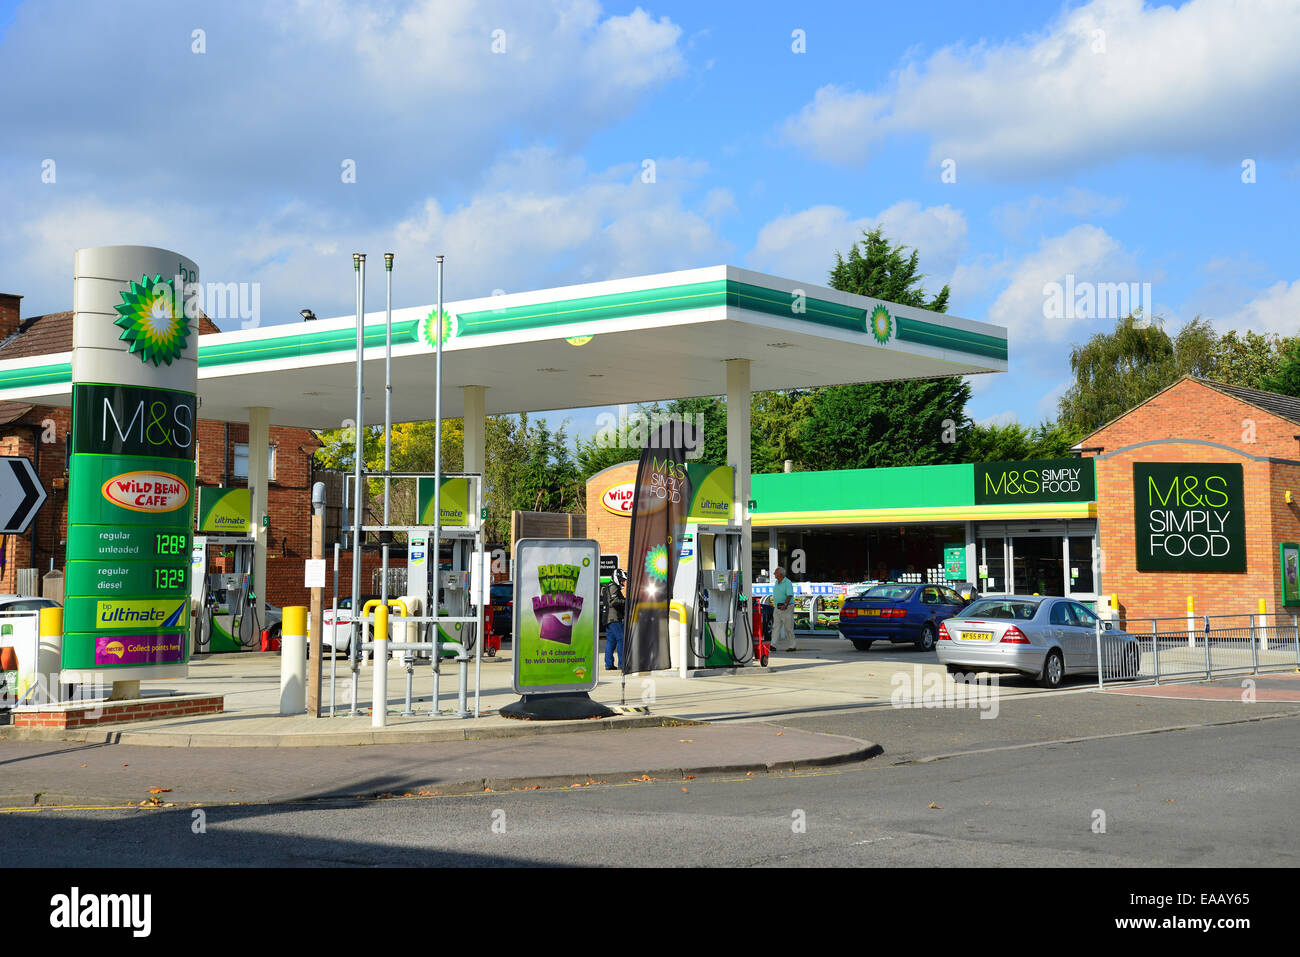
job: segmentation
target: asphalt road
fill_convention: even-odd
[[[1210,867],[1295,866],[1299,861],[1300,719],[1293,717],[1033,746],[1021,741],[936,759],[886,755],[860,765],[810,772],[596,784],[575,788],[375,800],[112,811],[53,809],[0,815],[0,839],[10,860],[38,861],[45,866],[509,866],[513,865],[700,866],[1180,866]],[[850,713],[799,719],[836,725],[856,719]]]

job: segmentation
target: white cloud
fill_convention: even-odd
[[[1044,240],[1039,247],[1010,268],[1010,281],[989,308],[987,320],[1008,328],[1009,346],[1013,353],[1042,344],[1055,344],[1084,331],[1113,326],[1114,317],[1097,318],[1076,313],[1073,317],[1048,318],[1045,312],[1047,297],[1043,287],[1050,282],[1065,285],[1071,275],[1076,289],[1082,289],[1081,283],[1115,283],[1152,282],[1152,274],[1139,272],[1135,256],[1105,231],[1093,225],[1080,225],[1059,236]]]
[[[656,183],[641,183],[639,164],[626,164],[598,172],[554,150],[535,148],[512,153],[483,174],[484,186],[460,204],[445,204],[429,196],[398,218],[362,229],[336,219],[326,210],[296,201],[283,204],[251,225],[214,219],[201,232],[193,229],[196,211],[178,202],[146,201],[118,205],[99,201],[92,204],[58,194],[46,207],[29,209],[25,229],[0,236],[0,258],[21,270],[23,289],[8,281],[5,286],[26,294],[25,315],[70,308],[72,253],[77,247],[105,243],[136,243],[165,246],[190,256],[199,264],[204,281],[261,282],[264,324],[296,319],[299,308],[310,307],[321,317],[351,310],[352,251],[367,251],[373,263],[386,251],[396,252],[395,299],[399,305],[430,302],[433,296],[431,261],[438,252],[447,255],[447,296],[452,300],[490,294],[496,288],[513,291],[726,262],[732,249],[717,233],[711,217],[724,202],[715,191],[704,191],[697,186],[706,169],[702,164],[670,158],[659,159]]]
[[[1300,87],[1300,5],[1291,0],[1191,0],[1179,7],[1146,5],[1142,0],[1097,0],[1059,14],[1043,31],[1013,41],[944,47],[923,62],[905,62],[885,89],[865,92],[834,84],[817,89],[811,102],[784,124],[785,137],[808,152],[843,164],[860,164],[891,135],[919,132],[929,138],[931,163],[955,159],[959,178],[967,172],[998,178],[1084,167],[1131,154],[1193,155],[1215,162],[1239,162],[1243,155],[1285,155],[1300,139],[1300,116],[1294,108],[1295,90]]]
[[[865,231],[880,225],[889,241],[918,249],[921,269],[926,273],[925,288],[935,294],[957,269],[957,260],[966,247],[968,228],[964,213],[948,205],[924,207],[912,200],[897,202],[874,216],[851,219],[849,212],[839,206],[821,205],[772,219],[761,228],[746,261],[754,268],[793,278],[824,283],[837,253],[845,254]]]
[[[111,4],[48,0],[21,8],[5,36],[0,64],[0,89],[27,91],[0,101],[0,116],[7,134],[0,161],[51,156],[59,162],[61,185],[94,185],[107,199],[169,192],[228,211],[267,209],[288,192],[379,220],[409,205],[415,183],[423,194],[469,183],[503,151],[541,141],[571,151],[597,131],[632,114],[648,96],[685,70],[678,26],[638,8],[626,15],[607,15],[596,0],[548,0],[523,4],[497,0],[404,0],[377,5],[367,0],[301,0],[297,5],[240,3],[213,5],[180,23],[174,4],[145,0]],[[190,21],[206,31],[206,53],[191,52]],[[357,183],[342,184],[339,166],[345,158],[357,161]],[[493,52],[497,29],[505,52]]]
[[[1283,336],[1300,336],[1300,279],[1290,283],[1279,281],[1249,302],[1239,311],[1223,320],[1215,321],[1214,325],[1222,332],[1234,329],[1241,331],[1249,330],[1261,333],[1276,333]]]

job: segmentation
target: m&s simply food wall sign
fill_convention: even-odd
[[[1243,468],[1238,464],[1133,463],[1136,561],[1137,571],[1243,572],[1247,570],[1243,480]]]

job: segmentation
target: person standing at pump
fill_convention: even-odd
[[[605,632],[606,639],[605,648],[605,670],[610,671],[614,670],[614,653],[618,652],[620,669],[623,665],[624,651],[623,653],[625,597],[621,588],[626,580],[626,572],[621,569],[616,569],[606,589],[605,597],[608,610],[608,620]]]
[[[793,602],[794,592],[793,585],[786,577],[784,568],[778,566],[774,571],[774,583],[772,597],[774,609],[773,615],[774,635],[773,646],[777,652],[792,652],[797,651],[794,641]]]

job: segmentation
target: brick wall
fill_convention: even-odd
[[[292,605],[310,606],[310,590],[303,586],[305,567],[305,557],[268,558],[267,571],[266,600],[269,604],[281,608]],[[382,566],[382,553],[377,550],[362,550],[362,595],[371,593],[374,572]],[[351,596],[352,553],[348,550],[341,550],[339,565],[339,597]],[[326,586],[323,592],[325,607],[329,607],[333,594],[333,553],[330,547],[326,552]],[[390,568],[405,568],[407,560],[405,550],[390,549]]]
[[[600,542],[602,554],[618,554],[621,568],[628,568],[628,554],[631,518],[614,514],[603,507],[601,501],[603,493],[612,486],[635,481],[639,461],[635,460],[610,467],[592,476],[588,482],[586,492],[587,536]]]
[[[1258,611],[1258,599],[1265,598],[1268,612],[1279,611],[1280,589],[1277,556],[1280,541],[1300,541],[1300,509],[1283,501],[1283,492],[1289,488],[1300,498],[1300,466],[1257,458],[1300,459],[1299,426],[1191,380],[1184,380],[1082,442],[1085,447],[1102,447],[1097,463],[1099,547],[1102,551],[1102,592],[1118,594],[1121,612],[1130,617],[1175,617],[1185,615],[1187,597],[1192,595],[1196,614],[1250,614]],[[1238,463],[1242,465],[1247,537],[1246,573],[1138,572],[1136,566],[1133,471],[1134,462]],[[1160,443],[1128,448],[1157,439]]]
[[[16,331],[20,323],[21,300],[23,296],[12,294],[0,294],[0,338],[8,337]]]

